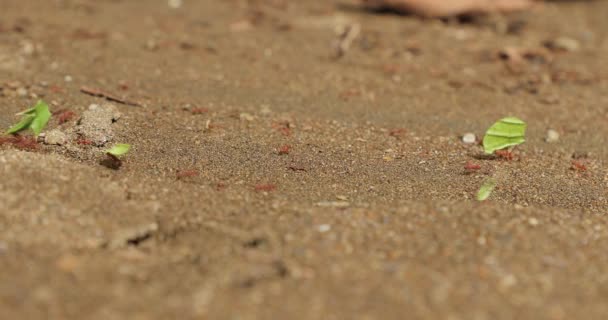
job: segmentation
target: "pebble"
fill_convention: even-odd
[[[566,37],[558,37],[558,38],[551,40],[546,41],[544,44],[548,49],[556,51],[570,51],[568,52],[576,51],[580,49],[580,45],[578,41],[574,39]]]
[[[35,45],[32,42],[28,41],[23,41],[22,44],[22,52],[26,55],[32,55],[35,53],[36,49]]]
[[[321,224],[323,225],[319,225],[317,228],[319,232],[323,233],[327,232],[331,230],[331,226],[328,224]]]
[[[560,137],[559,133],[555,130],[551,129],[549,129],[546,134],[545,139],[546,142],[549,143],[553,143],[558,141]]]
[[[146,41],[145,48],[151,51],[158,49],[158,44],[156,40],[152,39],[149,39]]]
[[[532,226],[537,226],[539,223],[538,219],[537,219],[533,217],[532,217],[528,219],[528,223]]]
[[[24,97],[28,95],[28,92],[26,88],[21,87],[16,90],[17,95],[21,97]]]
[[[477,139],[475,134],[473,133],[467,133],[463,135],[462,139],[463,143],[468,144],[473,144],[475,143]]]
[[[50,131],[45,134],[44,139],[44,143],[48,145],[64,145],[67,143],[68,139],[67,135],[63,132],[59,130],[55,129]]]
[[[514,275],[510,274],[508,274],[501,278],[499,283],[500,289],[504,290],[512,287],[517,283],[517,279]]]
[[[390,156],[383,156],[383,160],[386,162],[389,162],[394,161],[394,158]]]

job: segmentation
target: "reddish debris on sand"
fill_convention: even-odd
[[[481,166],[477,164],[473,163],[469,161],[465,164],[464,168],[467,173],[471,173],[477,171],[481,169]]]
[[[185,170],[177,172],[177,179],[180,179],[194,177],[199,175],[199,171],[195,170]]]
[[[356,89],[347,89],[349,90],[342,91],[340,94],[340,98],[344,99],[342,100],[347,100],[352,97],[356,97],[361,96],[361,91]]]
[[[403,128],[395,128],[397,129],[393,129],[389,130],[389,136],[393,137],[398,138],[406,134],[407,130]]]
[[[73,111],[67,110],[61,110],[54,112],[53,115],[57,116],[60,125],[65,123],[73,119],[76,115]]]
[[[18,137],[14,143],[13,141],[13,146],[21,150],[34,150],[38,148],[37,138],[30,136],[24,137],[26,136],[18,136]]]
[[[278,131],[285,136],[289,136],[291,135],[291,131],[290,128],[286,127],[282,128],[279,128]]]
[[[514,158],[514,156],[512,152],[508,150],[499,150],[495,151],[495,154],[502,159],[509,161],[513,160]]]
[[[0,146],[2,146],[2,145],[10,143],[10,137],[6,137],[0,136]]]
[[[274,128],[278,131],[285,136],[290,136],[291,134],[291,126],[289,122],[290,121],[284,121],[277,123],[273,124],[273,128]]]
[[[227,186],[227,185],[221,182],[219,183],[217,183],[215,187],[216,191],[220,191],[224,190]]]
[[[402,66],[398,64],[386,64],[382,66],[382,70],[385,74],[390,75],[395,75],[401,72],[402,70]]]
[[[290,145],[282,145],[278,150],[278,154],[281,155],[285,155],[289,154],[291,147]]]
[[[224,129],[225,127],[224,125],[210,122],[210,120],[208,120],[208,124],[209,123],[207,127],[208,130],[215,129]]]
[[[207,108],[194,108],[192,109],[191,110],[192,114],[196,114],[195,115],[207,113],[209,112],[209,109]]]
[[[53,93],[61,93],[65,90],[63,88],[57,85],[51,85],[49,88],[49,90]]]
[[[570,169],[576,171],[580,172],[584,172],[587,171],[587,166],[583,161],[577,160],[572,160]]]
[[[92,145],[93,143],[93,141],[83,138],[78,138],[76,141],[77,144],[82,145]]]
[[[20,150],[36,150],[38,147],[37,139],[31,136],[27,136],[13,135],[14,136],[0,137],[0,145],[9,144],[16,148]]]
[[[255,186],[255,191],[260,192],[268,192],[273,191],[276,189],[276,185],[272,184],[259,184]]]

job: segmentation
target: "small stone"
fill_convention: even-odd
[[[506,275],[500,279],[499,285],[502,290],[504,290],[508,289],[512,287],[517,283],[517,279],[514,275],[510,274]]]
[[[22,87],[21,87],[16,90],[17,95],[21,97],[24,97],[28,95],[28,92],[26,88]]]
[[[327,232],[331,230],[331,226],[328,224],[322,224],[317,227],[317,230],[322,233],[323,233]]]
[[[549,143],[553,143],[558,141],[560,137],[559,133],[555,130],[551,129],[549,129],[546,134],[545,139],[546,142]]]
[[[528,219],[528,223],[532,226],[537,226],[539,223],[538,219],[537,219],[533,217],[532,217]]]
[[[462,139],[463,143],[468,144],[473,144],[475,143],[477,139],[475,134],[471,133],[467,133],[463,135]]]
[[[158,45],[157,41],[153,39],[150,39],[146,41],[145,48],[148,50],[152,51],[157,50],[159,46]]]
[[[64,81],[67,82],[72,82],[73,80],[72,76],[68,75],[67,74],[64,78]]]
[[[67,135],[63,132],[59,130],[55,129],[50,131],[45,134],[44,139],[44,143],[48,145],[64,145],[67,143],[68,139]]]
[[[34,54],[36,50],[35,44],[29,41],[23,41],[22,44],[22,53],[29,56]]]
[[[546,41],[544,44],[548,49],[555,51],[576,51],[580,49],[580,45],[578,41],[574,39],[566,37],[558,37],[558,38],[551,40]]]

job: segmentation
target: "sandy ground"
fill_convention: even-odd
[[[608,2],[555,2],[529,13],[478,18],[463,23],[361,11],[352,0],[185,1],[180,8],[171,9],[166,1],[6,0],[0,14],[0,127],[6,128],[18,119],[13,115],[43,98],[58,112],[45,130],[63,138],[62,145],[39,144],[37,150],[22,150],[7,143],[0,148],[0,319],[604,319],[608,313],[607,147],[608,93]],[[511,114],[528,122],[528,141],[516,149],[514,161],[483,157],[479,146],[463,144],[460,137],[470,131],[480,136],[494,121]],[[80,92],[82,86],[100,90],[119,101],[110,102],[121,117],[92,125],[89,104],[107,108],[107,100]],[[134,145],[118,171],[102,166],[105,139]],[[488,176],[499,178],[499,185],[487,203],[473,201],[475,192]],[[559,132],[559,140],[550,144],[544,141],[548,128]],[[464,172],[467,161],[482,166],[476,173]],[[103,134],[98,140],[87,125]],[[547,50],[547,40],[561,48]],[[575,159],[585,170],[571,168]]]

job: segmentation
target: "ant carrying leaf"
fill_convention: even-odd
[[[102,164],[109,168],[116,169],[120,168],[122,164],[122,160],[119,158],[129,152],[131,145],[129,144],[124,144],[120,143],[113,146],[113,147],[105,151],[108,158],[102,161]]]
[[[22,116],[22,119],[17,123],[8,129],[6,133],[9,134],[15,134],[19,132],[27,129],[31,129],[35,136],[39,136],[42,131],[48,122],[51,117],[51,112],[49,111],[49,107],[44,101],[40,100],[35,106],[29,109],[24,111],[16,114]]]
[[[512,157],[511,150],[504,150],[519,145],[525,142],[526,123],[515,117],[506,117],[496,122],[487,130],[483,140],[483,146],[485,154],[490,154],[495,153],[501,157],[511,161]]]

